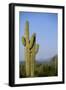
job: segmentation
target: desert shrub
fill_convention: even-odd
[[[19,71],[20,77],[26,77],[25,66],[25,64],[20,64],[20,73]]]
[[[46,63],[40,63],[36,62],[35,65],[35,75],[33,76],[38,77],[44,77],[53,76],[57,76],[58,74],[58,65],[57,61],[58,63],[58,59],[53,58],[50,62]],[[20,70],[19,75],[20,73],[20,78],[25,77],[26,77],[25,67],[25,63],[21,64],[20,65]]]

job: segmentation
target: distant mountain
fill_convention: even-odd
[[[35,60],[36,62],[41,64],[42,63],[48,63],[55,62],[55,64],[58,60],[58,55],[56,55],[50,58],[46,59]],[[22,64],[26,62],[24,60],[19,60],[21,61],[18,63]]]
[[[58,55],[54,55],[56,56],[52,57],[51,62],[57,62],[58,60]]]

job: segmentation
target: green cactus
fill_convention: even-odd
[[[31,49],[33,47],[35,40],[35,34],[33,34],[30,40],[29,48]]]
[[[22,38],[22,44],[24,45],[25,49],[25,62],[26,72],[26,76],[30,77],[28,76],[33,77],[34,77],[35,65],[35,61],[36,53],[37,53],[39,49],[39,45],[37,44],[36,43],[36,34],[34,33],[31,38],[30,40],[29,37],[29,23],[30,22],[26,21],[25,32],[23,37]]]
[[[24,37],[22,37],[22,42],[25,47],[26,45],[26,41]]]
[[[39,48],[39,44],[36,44],[35,54],[36,53],[38,53]]]

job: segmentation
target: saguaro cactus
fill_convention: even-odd
[[[39,46],[40,45],[36,44],[36,34],[34,33],[31,37],[31,39],[29,39],[29,23],[30,22],[26,21],[25,30],[24,36],[22,38],[22,44],[24,45],[25,49],[25,62],[26,72],[26,76],[28,76],[29,78],[29,76],[33,77],[34,76],[35,66],[35,61],[36,53],[38,52]]]

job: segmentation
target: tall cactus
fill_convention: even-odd
[[[29,39],[29,23],[30,22],[26,21],[25,30],[24,36],[22,38],[22,44],[24,45],[25,49],[25,62],[26,72],[26,76],[30,77],[28,76],[33,77],[34,76],[35,68],[35,61],[36,53],[38,52],[39,46],[40,45],[36,44],[36,34],[34,33],[31,37],[31,39]]]

